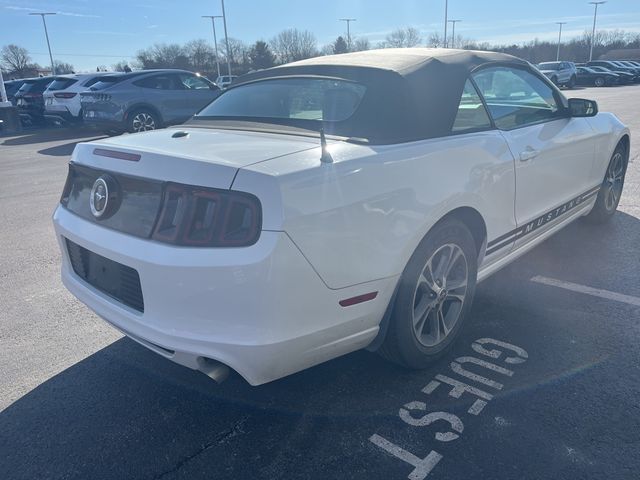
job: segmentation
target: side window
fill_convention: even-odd
[[[471,81],[467,79],[463,92],[457,115],[452,128],[452,132],[457,133],[468,131],[479,130],[491,128],[491,120],[482,102],[480,97]]]
[[[178,76],[181,83],[185,89],[192,90],[200,90],[204,89],[208,90],[212,88],[207,81],[202,78],[195,75],[183,74],[179,74]]]
[[[503,130],[509,130],[537,123],[553,120],[562,117],[562,111],[556,99],[553,89],[542,80],[528,71],[506,67],[495,67],[481,70],[472,76],[478,86],[480,93],[484,98],[490,113],[497,127]]]
[[[176,84],[176,80],[174,75],[169,75],[164,74],[160,75],[156,75],[144,78],[132,83],[140,87],[153,89],[160,90],[174,90],[179,88]]]

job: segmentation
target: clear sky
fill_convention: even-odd
[[[136,51],[156,43],[184,42],[198,38],[212,39],[210,21],[200,18],[201,15],[220,15],[220,0],[0,0],[0,45],[13,43],[26,47],[39,64],[49,64],[41,19],[27,14],[35,11],[58,12],[57,16],[48,18],[48,27],[54,58],[74,64],[78,70],[94,71],[98,64],[109,66],[121,60],[133,60]],[[426,36],[430,31],[443,31],[444,0],[226,0],[229,35],[249,43],[259,39],[267,40],[283,29],[292,27],[310,30],[315,34],[320,46],[330,42],[346,30],[339,18],[352,17],[358,20],[352,24],[352,36],[367,37],[374,44],[395,28],[409,26],[417,27]],[[567,21],[564,32],[568,38],[591,28],[594,7],[585,0],[449,0],[449,18],[462,20],[456,31],[468,38],[496,43],[519,43],[535,38],[550,40],[557,38],[557,21]],[[640,0],[611,0],[599,9],[598,29],[621,29],[640,33]],[[223,36],[220,21],[219,38]]]

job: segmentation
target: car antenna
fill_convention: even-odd
[[[333,163],[333,159],[327,148],[327,143],[325,134],[323,126],[320,128],[320,132],[321,152],[322,150],[320,161],[323,163]]]

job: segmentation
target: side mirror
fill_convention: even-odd
[[[597,115],[598,111],[598,106],[596,101],[576,98],[572,98],[568,100],[569,109],[572,117],[592,117]]]

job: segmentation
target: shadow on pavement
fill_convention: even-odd
[[[256,466],[251,464],[252,457],[262,457],[261,465],[285,452],[299,449],[299,429],[309,427],[305,418],[310,417],[322,424],[325,420],[357,418],[363,414],[362,405],[367,404],[367,416],[374,404],[383,405],[372,398],[372,393],[380,389],[409,374],[366,352],[358,352],[261,387],[251,387],[235,373],[220,386],[201,374],[176,365],[146,350],[127,338],[123,338],[48,380],[18,400],[0,413],[0,448],[2,456],[0,471],[11,472],[11,479],[56,478],[156,478],[176,470],[186,461],[209,449],[217,458],[215,467],[226,478],[247,478],[256,473]],[[274,478],[279,475],[275,472],[261,478]]]
[[[35,144],[61,140],[82,139],[92,139],[105,137],[104,135],[97,131],[80,127],[75,128],[51,128],[36,130],[29,130],[23,131],[19,136],[4,137],[0,137],[0,145],[9,146],[15,146]]]
[[[79,142],[84,142],[94,140],[103,137],[97,137],[93,138],[84,138],[64,144],[44,149],[38,151],[39,154],[51,156],[69,156],[72,154],[75,147]]]

